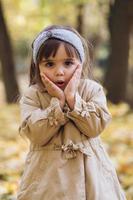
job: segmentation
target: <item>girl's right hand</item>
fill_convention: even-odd
[[[63,91],[57,86],[43,73],[40,74],[43,84],[45,85],[45,86],[48,93],[53,97],[55,97],[59,99],[61,108],[63,108],[65,103],[65,96]]]

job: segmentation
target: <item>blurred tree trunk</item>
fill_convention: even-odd
[[[85,4],[81,3],[77,5],[77,14],[78,12],[77,19],[77,30],[82,36],[83,34],[84,20],[84,5]]]
[[[115,0],[114,3],[110,3],[110,13],[108,23],[110,34],[110,41],[111,47],[110,51],[109,64],[105,78],[105,88],[106,86],[108,92],[107,97],[114,103],[118,103],[125,100],[126,92],[126,87],[128,71],[128,67],[129,47],[130,31],[133,20],[131,20],[131,13],[133,13],[133,1],[131,0]]]
[[[6,99],[8,103],[12,103],[15,102],[19,94],[18,84],[17,83],[15,73],[15,69],[13,57],[12,46],[11,48],[10,38],[8,34],[7,28],[5,23],[3,11],[2,6],[1,0],[0,2],[0,57],[2,68],[2,75],[5,88],[6,98]]]

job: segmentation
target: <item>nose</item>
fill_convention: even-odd
[[[57,67],[55,72],[56,76],[60,76],[64,75],[64,70],[63,66],[59,66]]]

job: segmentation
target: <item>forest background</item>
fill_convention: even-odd
[[[93,46],[93,69],[95,78],[104,86],[107,95],[109,108],[113,118],[111,123],[101,135],[105,146],[116,168],[121,183],[126,193],[128,200],[133,199],[133,111],[132,113],[133,105],[133,34],[133,0],[55,0],[26,0],[0,0],[0,95],[0,182],[0,200],[15,200],[20,177],[23,173],[25,158],[28,151],[28,141],[23,140],[18,133],[18,129],[20,122],[20,115],[19,106],[16,101],[18,96],[22,94],[28,84],[28,71],[30,63],[31,53],[31,44],[33,39],[37,33],[48,25],[57,24],[70,25],[77,29]]]

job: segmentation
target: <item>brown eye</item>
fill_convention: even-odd
[[[69,61],[65,61],[65,65],[68,66],[70,66],[74,64],[74,62],[72,61],[67,60]]]
[[[52,62],[48,62],[44,65],[47,67],[51,67],[54,66],[54,63]]]

